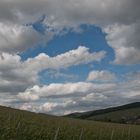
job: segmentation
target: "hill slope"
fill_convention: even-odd
[[[27,111],[23,111],[0,106],[0,140],[95,140],[111,140],[109,139],[116,140],[135,140],[133,139],[138,140],[140,139],[140,126],[130,125],[117,124],[107,123],[103,123],[91,121],[73,119],[69,118],[58,117],[47,115],[32,113]]]
[[[125,123],[140,124],[140,102],[135,102],[137,103],[133,103],[121,106],[115,107],[104,109],[93,111],[86,112],[82,113],[75,113],[67,115],[67,117],[77,118],[89,120],[103,121],[116,122],[121,123]]]

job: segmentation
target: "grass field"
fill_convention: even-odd
[[[91,121],[72,119],[60,117],[48,116],[50,115],[37,114],[25,111],[21,111],[3,107],[0,107],[0,140],[140,140],[140,126],[130,125],[117,124],[109,123],[104,123]]]

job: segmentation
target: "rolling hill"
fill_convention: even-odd
[[[140,102],[135,102],[137,103],[133,103],[129,104],[116,107],[115,107],[104,109],[92,111],[81,113],[75,113],[67,115],[67,117],[83,119],[90,120],[101,121],[112,122],[121,123],[136,124],[140,124]]]
[[[69,118],[61,117],[50,116],[52,115],[39,114],[31,112],[14,109],[6,107],[0,106],[0,140],[119,140],[139,140],[140,138],[140,126],[138,125],[132,125],[108,123],[92,121]]]

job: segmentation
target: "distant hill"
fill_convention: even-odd
[[[67,115],[66,117],[76,118],[81,119],[92,120],[99,121],[112,122],[121,123],[136,124],[140,124],[140,102],[136,102],[134,103],[128,104],[120,106],[114,107],[109,108],[105,109],[98,110],[85,112],[83,113],[75,113]]]
[[[44,114],[40,114],[21,110],[14,109],[7,107],[0,106],[0,140],[95,140],[127,140],[131,140],[135,139],[136,140],[140,140],[140,126],[138,125],[132,125],[120,124],[108,123],[92,121],[76,119],[63,117],[58,117]]]

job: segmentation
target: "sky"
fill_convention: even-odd
[[[1,0],[0,3],[0,105],[26,110],[56,115],[62,115],[76,112],[80,112],[99,109],[134,102],[140,101],[140,14],[140,0],[134,0],[66,0],[26,0],[22,1],[16,0]]]

